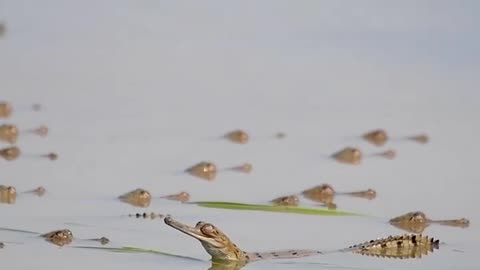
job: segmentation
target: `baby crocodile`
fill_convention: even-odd
[[[390,224],[398,228],[408,231],[417,233],[421,233],[427,227],[431,224],[438,224],[450,226],[460,227],[464,228],[469,226],[469,220],[465,218],[456,219],[448,220],[432,220],[428,218],[424,212],[418,211],[410,212],[403,215],[393,218],[389,222]]]
[[[224,137],[232,142],[240,144],[245,144],[248,142],[249,138],[249,137],[248,133],[242,130],[234,130],[224,135]]]
[[[189,173],[189,174],[200,178],[206,180],[211,181],[215,179],[217,172],[217,168],[215,164],[211,162],[206,161],[202,161],[186,169],[185,172]]]
[[[320,184],[322,185],[315,186],[306,190],[302,191],[302,195],[309,199],[313,201],[325,203],[328,206],[333,205],[334,195],[349,195],[351,196],[365,198],[370,200],[376,198],[376,191],[372,189],[365,190],[361,191],[345,192],[339,192],[335,191],[331,185],[327,184]]]
[[[16,200],[17,193],[15,187],[11,186],[0,185],[0,203],[14,204]]]
[[[166,216],[164,222],[168,225],[200,241],[205,250],[211,255],[213,261],[236,261],[247,262],[268,259],[278,259],[297,258],[335,252],[351,252],[366,255],[372,255],[388,257],[407,258],[412,254],[426,254],[434,249],[438,249],[439,241],[419,234],[396,236],[392,236],[367,242],[344,249],[325,252],[314,250],[300,249],[302,250],[290,250],[266,252],[246,252],[242,250],[236,245],[220,230],[212,224],[201,221],[197,223],[195,227],[191,227]],[[416,258],[421,256],[419,255],[413,257]]]
[[[118,198],[123,202],[128,203],[134,206],[143,207],[148,207],[150,204],[152,196],[151,195],[147,190],[140,188],[134,189],[136,190],[131,191],[119,196]]]
[[[40,235],[41,237],[45,238],[45,240],[51,243],[56,245],[61,246],[67,245],[71,243],[73,239],[73,234],[70,230],[66,229],[60,229],[62,230],[57,230],[47,233]]]

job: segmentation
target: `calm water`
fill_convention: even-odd
[[[111,1],[67,3],[63,1],[0,1],[0,21],[6,22],[7,32],[0,39],[0,99],[11,101],[17,109],[13,117],[2,122],[12,122],[25,129],[45,123],[52,129],[47,139],[24,135],[18,143],[26,155],[56,151],[61,158],[54,162],[27,157],[11,162],[0,161],[0,184],[14,185],[20,192],[43,184],[47,190],[45,197],[19,196],[15,205],[0,204],[0,226],[42,232],[69,227],[79,239],[108,236],[112,246],[135,246],[155,249],[201,259],[191,260],[148,254],[123,254],[53,246],[29,234],[0,232],[0,241],[25,243],[7,245],[0,253],[3,269],[84,269],[88,267],[112,269],[209,269],[208,256],[197,242],[164,225],[162,220],[133,220],[124,216],[130,213],[152,211],[171,214],[179,220],[193,224],[200,220],[210,221],[222,229],[242,248],[249,251],[298,248],[327,249],[340,248],[370,239],[403,232],[386,224],[389,218],[414,210],[422,210],[435,219],[468,217],[472,223],[468,229],[431,226],[425,232],[447,243],[439,250],[420,260],[386,260],[350,254],[335,254],[295,260],[268,261],[250,264],[244,269],[477,269],[480,237],[478,203],[479,107],[479,4],[473,1],[409,3],[313,1],[275,1],[226,3],[219,1]],[[338,208],[370,214],[371,218],[310,216],[208,209],[156,199],[148,209],[135,208],[117,201],[114,197],[140,186],[159,196],[185,190],[191,192],[193,200],[222,200],[263,203],[275,197],[297,192],[320,183],[331,183],[338,191],[374,188],[379,195],[372,201],[353,198],[337,198]],[[379,152],[377,148],[359,139],[358,135],[377,127],[385,128],[393,138],[384,148],[395,148],[399,154],[394,161],[377,158],[365,159],[361,166],[350,166],[336,163],[325,157],[347,145],[359,146],[366,153]],[[207,182],[179,172],[202,160],[211,160],[223,168],[251,161],[255,169],[250,175],[222,172],[214,182]],[[248,145],[235,145],[218,138],[235,127],[247,130],[252,138]],[[422,132],[429,133],[432,142],[422,145],[397,139]],[[44,111],[32,112],[28,109],[31,103],[43,103]],[[280,130],[288,135],[283,141],[272,138]]]

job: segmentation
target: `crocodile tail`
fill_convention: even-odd
[[[373,240],[349,247],[342,251],[349,251],[363,255],[390,258],[419,258],[423,255],[427,255],[429,252],[433,252],[434,250],[439,248],[439,240],[418,234],[406,234],[404,235],[394,236]]]

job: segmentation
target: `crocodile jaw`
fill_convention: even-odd
[[[173,219],[169,216],[168,216],[164,218],[164,222],[168,225],[194,238],[198,240],[203,244],[205,244],[218,248],[223,248],[224,246],[223,244],[217,241],[213,238],[208,237],[204,236],[200,229],[186,225],[177,221]]]

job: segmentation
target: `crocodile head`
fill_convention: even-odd
[[[119,196],[118,198],[122,201],[138,207],[148,207],[150,204],[152,195],[146,190],[139,188]]]
[[[335,191],[331,185],[327,184],[323,184],[304,190],[302,193],[305,197],[311,200],[324,203],[332,203],[334,198],[335,192]]]
[[[205,250],[212,256],[213,261],[225,260],[232,261],[248,261],[249,259],[248,255],[237,247],[222,231],[212,224],[200,221],[196,225],[195,227],[191,227],[175,220],[168,216],[163,220],[166,224],[196,239],[200,241]]]
[[[389,221],[390,224],[400,229],[405,230],[410,232],[419,233],[423,232],[426,227],[428,227],[431,222],[431,220],[426,217],[425,213],[424,213],[420,211],[413,211],[415,212],[410,212],[400,216],[393,218]]]
[[[73,239],[73,234],[70,230],[66,229],[60,229],[62,230],[57,230],[47,233],[41,235],[41,237],[45,238],[45,240],[51,243],[56,245],[61,246],[67,245],[71,243]]]
[[[430,221],[429,220],[423,212],[419,211],[415,211],[413,212],[409,212],[405,214],[391,219],[390,222],[391,223],[427,223]]]
[[[15,187],[12,186],[8,186],[0,185],[0,203],[6,203],[11,204],[15,203],[17,193]]]

